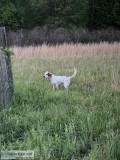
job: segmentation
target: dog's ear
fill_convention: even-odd
[[[51,78],[52,77],[52,73],[47,72],[49,73],[47,74],[49,78],[50,77]]]

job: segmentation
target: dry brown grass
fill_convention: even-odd
[[[40,46],[34,47],[36,46],[22,47],[13,47],[13,50],[15,54],[15,56],[32,56],[47,56],[51,55],[55,56],[62,55],[62,56],[67,55],[81,55],[86,54],[84,55],[91,54],[98,54],[115,53],[120,53],[120,43],[115,42],[115,43],[110,44],[105,42],[102,42],[98,44],[65,44],[53,46],[49,46],[45,44],[44,44]]]

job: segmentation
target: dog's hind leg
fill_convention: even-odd
[[[70,78],[68,79],[64,82],[64,89],[65,87],[68,91],[68,87],[70,84]]]
[[[68,93],[68,86],[70,86],[66,83],[64,83],[64,87],[67,91]]]

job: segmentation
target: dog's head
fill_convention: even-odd
[[[44,77],[50,79],[52,77],[52,73],[51,73],[47,71],[46,71],[43,76]]]

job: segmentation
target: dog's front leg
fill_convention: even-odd
[[[53,83],[53,92],[55,89],[55,87]]]
[[[56,84],[56,89],[59,90],[59,86],[60,85]]]

